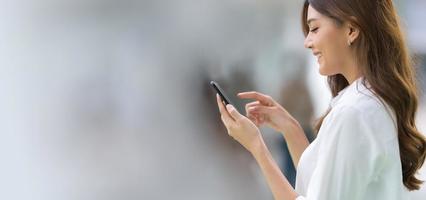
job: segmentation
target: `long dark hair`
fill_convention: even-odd
[[[350,22],[359,28],[360,34],[353,44],[358,60],[367,62],[360,70],[371,86],[372,90],[391,107],[396,115],[396,119],[403,179],[403,183],[408,190],[418,190],[423,182],[415,177],[416,173],[423,164],[426,156],[426,140],[418,130],[415,123],[415,118],[418,105],[418,97],[417,82],[415,76],[415,70],[406,45],[399,23],[399,19],[393,4],[391,0],[340,0],[336,1],[326,0],[305,0],[302,15],[302,24],[305,37],[308,33],[309,29],[307,25],[307,14],[309,5],[322,14],[335,20],[336,24],[340,25],[346,22]],[[342,74],[328,76],[328,82],[333,98],[349,84]],[[330,110],[330,108],[318,121],[315,128],[318,132],[323,120]]]

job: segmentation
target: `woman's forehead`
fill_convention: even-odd
[[[307,15],[307,24],[311,23],[310,22],[318,20],[322,18],[322,14],[320,13],[316,10],[310,5],[309,4]]]

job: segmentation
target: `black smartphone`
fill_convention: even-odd
[[[229,104],[233,105],[229,99],[226,95],[223,90],[219,85],[219,84],[214,81],[211,81],[210,84],[220,96],[221,98],[225,103],[225,105]]]

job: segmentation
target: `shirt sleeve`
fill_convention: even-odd
[[[306,196],[300,196],[295,200],[354,200],[365,199],[365,192],[369,183],[375,175],[376,167],[376,163],[380,160],[382,156],[379,149],[380,148],[374,135],[374,127],[371,121],[365,118],[360,110],[350,107],[344,107],[334,113],[330,113],[330,118],[327,124],[323,124],[325,129],[321,132],[323,138],[319,150],[317,165],[313,173],[308,186]]]

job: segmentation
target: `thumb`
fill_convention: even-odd
[[[234,120],[238,120],[243,117],[236,109],[233,105],[229,104],[226,107],[227,110],[231,116]]]

